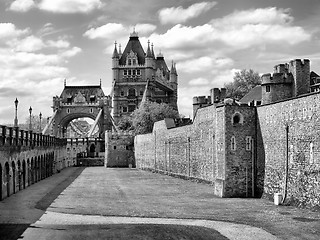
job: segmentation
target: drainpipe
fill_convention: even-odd
[[[284,192],[282,201],[282,205],[285,202],[287,195],[288,176],[289,164],[289,127],[287,124],[286,129],[286,160],[285,175],[285,179]]]

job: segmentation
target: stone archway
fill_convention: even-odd
[[[24,190],[26,187],[26,162],[27,161],[23,160],[22,165],[22,186]]]
[[[13,195],[16,191],[16,170],[15,163],[16,162],[12,161],[12,178],[13,182],[12,180],[13,184]]]
[[[6,162],[5,165],[5,173],[6,183],[7,189],[6,187],[7,193],[7,197],[11,196],[10,195],[10,167],[8,162]]]
[[[18,189],[20,192],[21,188],[22,179],[21,168],[21,163],[19,159],[17,162],[18,172],[17,170],[18,182]]]
[[[60,137],[64,137],[63,136],[69,123],[74,119],[78,118],[87,117],[97,121],[97,123],[99,126],[99,134],[100,138],[104,139],[104,133],[108,130],[112,130],[112,122],[110,113],[111,105],[111,99],[109,96],[105,96],[101,87],[101,85],[95,86],[67,86],[65,85],[60,97],[57,96],[53,98],[53,105],[54,113],[52,121],[52,131],[53,135]]]

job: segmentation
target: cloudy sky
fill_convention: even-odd
[[[319,27],[320,17],[320,0],[225,0],[207,1],[185,0],[48,0],[0,0],[0,124],[13,123],[15,97],[19,100],[18,114],[19,122],[24,122],[28,115],[28,110],[31,105],[35,114],[43,113],[46,117],[52,114],[52,97],[61,93],[64,79],[67,79],[67,85],[98,85],[100,77],[105,94],[109,95],[112,81],[111,56],[115,39],[124,48],[134,27],[139,34],[141,44],[146,49],[148,39],[154,44],[155,53],[162,52],[169,66],[172,60],[176,61],[179,78],[179,111],[186,116],[192,115],[192,97],[196,95],[208,95],[210,88],[221,87],[227,82],[231,81],[235,71],[251,68],[260,73],[272,72],[274,65],[298,58],[310,58],[312,70],[320,73],[320,31]]]

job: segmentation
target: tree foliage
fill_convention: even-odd
[[[152,102],[148,101],[139,108],[134,111],[130,117],[123,117],[117,124],[119,129],[124,130],[133,130],[135,134],[142,134],[151,133],[155,122],[162,120],[165,118],[179,118],[179,113],[167,104],[163,103],[159,104],[160,103]]]
[[[255,71],[251,69],[247,70],[248,69],[243,69],[242,71],[236,72],[233,78],[233,82],[225,84],[224,86],[226,89],[226,97],[231,98],[233,98],[239,100],[247,94],[250,90],[256,86],[261,84],[261,79],[258,72],[255,72]]]

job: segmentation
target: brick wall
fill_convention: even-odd
[[[258,155],[265,155],[265,169],[264,196],[268,198],[273,198],[274,193],[281,193],[286,195],[286,202],[300,206],[307,206],[313,208],[319,208],[320,200],[320,104],[320,94],[313,94],[290,100],[258,107],[258,126],[261,130],[261,136],[263,141],[258,151]]]

